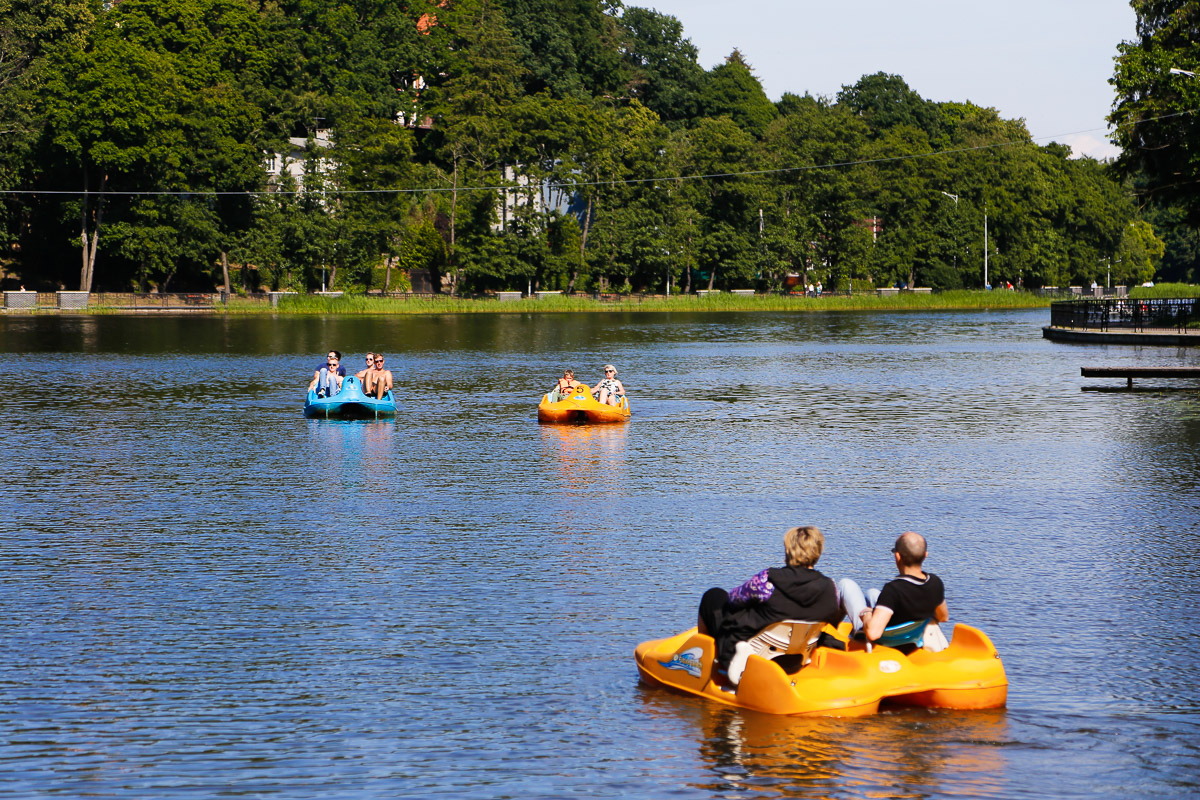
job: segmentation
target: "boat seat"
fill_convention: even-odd
[[[768,626],[750,639],[749,643],[753,653],[769,660],[785,655],[802,654],[806,664],[811,658],[811,652],[817,641],[824,623],[798,620],[786,620]]]
[[[867,652],[871,652],[873,644],[896,648],[906,647],[910,645],[914,648],[922,648],[926,626],[933,620],[925,619],[886,627],[878,640],[873,643],[867,640],[866,645]],[[865,640],[865,635],[860,633],[855,636],[862,636]]]
[[[802,665],[808,664],[825,623],[820,621],[784,620],[768,626],[746,642],[739,642],[731,659],[727,673],[731,683],[737,686],[749,655],[754,654],[771,661],[785,655],[800,655]]]

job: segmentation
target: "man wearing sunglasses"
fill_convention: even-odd
[[[384,395],[393,389],[393,376],[390,370],[384,369],[385,360],[384,355],[376,352],[373,356],[373,367],[367,371],[363,380],[364,392],[367,396],[374,396],[378,399],[382,399]]]
[[[365,389],[366,383],[366,374],[374,368],[374,353],[368,352],[365,357],[365,367],[354,375]]]
[[[308,387],[308,391],[316,390],[318,397],[326,397],[337,393],[341,388],[346,372],[345,368],[340,365],[341,355],[339,351],[331,350],[327,355],[325,363],[318,365],[314,372],[314,376]]]

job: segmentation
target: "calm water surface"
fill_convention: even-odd
[[[1200,353],[1153,348],[1067,346],[1040,339],[1046,311],[919,314],[461,316],[363,319],[0,318],[0,425],[5,441],[0,493],[0,796],[22,797],[521,798],[1178,797],[1200,795],[1200,622],[1200,393],[1153,389],[1128,393],[1081,391],[1080,365],[1200,364]],[[1011,683],[1008,710],[991,712],[895,711],[861,719],[783,719],[726,709],[639,685],[631,653],[636,643],[691,626],[699,594],[710,585],[732,586],[782,558],[782,531],[803,522],[821,525],[828,539],[821,570],[875,584],[888,578],[892,538],[911,527],[930,538],[930,568],[946,580],[952,619],[983,627],[1001,651]],[[340,423],[304,419],[302,389],[329,346],[357,366],[367,348],[386,351],[403,400],[396,422]],[[538,427],[534,405],[566,365],[591,384],[611,360],[630,392],[634,420],[621,427]]]

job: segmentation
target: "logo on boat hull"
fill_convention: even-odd
[[[701,655],[703,651],[701,647],[694,647],[678,653],[674,654],[669,662],[659,661],[660,666],[672,670],[681,670],[687,672],[691,677],[700,678],[702,671]]]

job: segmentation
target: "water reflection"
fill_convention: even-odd
[[[580,497],[617,489],[622,486],[628,471],[625,450],[628,428],[626,424],[606,425],[539,425],[539,432],[546,458],[553,462],[561,493],[565,496]]]
[[[821,717],[785,717],[755,713],[645,688],[641,689],[642,711],[664,720],[674,719],[695,729],[699,755],[712,780],[696,786],[719,796],[730,792],[822,800],[837,797],[1008,797],[1011,791],[1004,777],[1009,765],[1003,749],[1012,743],[1005,710],[967,712],[887,707],[877,716],[844,719]]]

